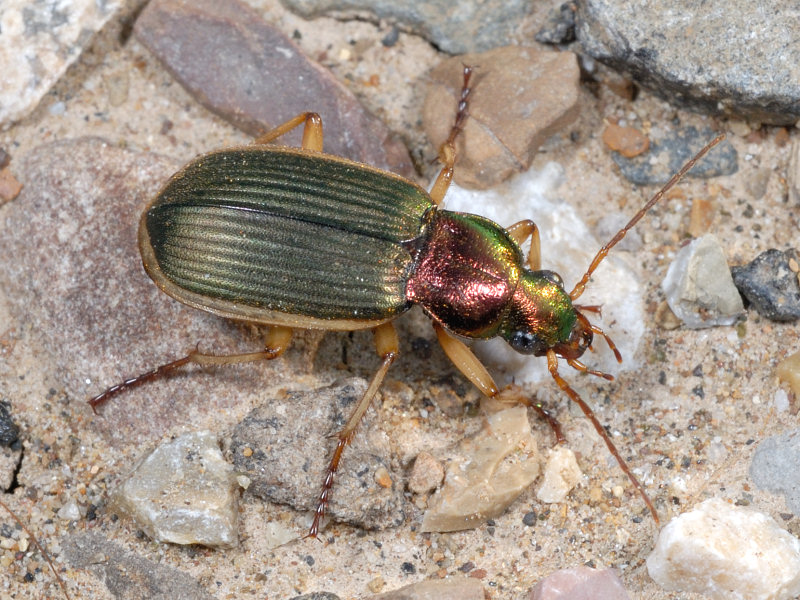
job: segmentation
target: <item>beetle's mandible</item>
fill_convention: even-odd
[[[621,361],[621,356],[609,338],[584,315],[599,308],[575,304],[598,265],[625,235],[699,159],[723,138],[718,136],[680,170],[600,251],[570,293],[556,273],[541,269],[538,230],[532,220],[523,220],[505,229],[484,217],[439,209],[453,176],[456,138],[467,118],[472,68],[466,67],[455,122],[439,153],[443,167],[429,193],[402,177],[323,152],[322,121],[316,113],[303,113],[245,146],[208,153],[189,163],[167,182],[140,218],[139,242],[144,268],[160,289],[182,303],[225,317],[270,326],[263,351],[223,356],[195,352],[112,387],[89,401],[94,409],[117,393],[190,364],[227,364],[276,358],[288,347],[293,327],[333,330],[373,329],[381,365],[340,433],[322,485],[309,537],[318,536],[342,454],[398,353],[398,340],[392,321],[417,303],[430,317],[440,344],[454,365],[484,393],[493,397],[499,391],[490,374],[462,340],[501,337],[520,353],[546,357],[548,369],[560,389],[581,407],[658,522],[658,516],[652,502],[589,407],[558,373],[559,356],[575,369],[611,380],[610,375],[589,369],[578,360],[592,344],[594,335],[601,335]],[[304,126],[301,149],[266,145],[300,125]],[[532,244],[527,259],[519,247],[529,238]],[[560,443],[564,440],[556,424],[550,419]]]

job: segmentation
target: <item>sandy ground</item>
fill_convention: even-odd
[[[785,200],[789,149],[775,128],[752,131],[738,122],[729,138],[739,153],[739,173],[707,181],[691,180],[681,185],[679,193],[638,227],[644,245],[628,258],[641,274],[648,313],[645,338],[633,360],[639,366],[610,384],[568,373],[576,388],[591,402],[655,500],[664,521],[709,496],[719,497],[766,512],[798,536],[798,519],[783,520],[784,500],[753,488],[746,471],[758,441],[796,426],[795,410],[777,411],[774,399],[780,387],[774,372],[776,362],[796,350],[800,326],[771,323],[752,313],[738,326],[691,331],[659,329],[653,316],[663,297],[659,286],[668,264],[687,235],[691,197],[710,197],[717,204],[709,230],[718,237],[731,264],[744,264],[769,247],[785,248],[797,239],[797,210]],[[322,543],[301,539],[275,549],[265,549],[265,523],[272,518],[292,523],[292,511],[245,497],[241,505],[243,542],[239,549],[220,551],[159,545],[137,536],[135,524],[100,513],[96,522],[68,522],[54,516],[70,494],[30,501],[21,490],[4,497],[56,557],[61,537],[69,531],[101,526],[106,536],[138,554],[191,574],[216,598],[287,598],[297,594],[324,590],[355,599],[425,579],[461,575],[458,568],[471,561],[491,598],[518,598],[543,576],[557,569],[585,564],[616,567],[633,599],[693,598],[662,591],[648,576],[644,564],[657,532],[649,517],[633,523],[630,515],[643,513],[641,503],[585,419],[568,406],[553,384],[545,384],[540,393],[557,411],[586,477],[564,504],[541,506],[531,489],[490,525],[459,533],[421,535],[413,529],[420,515],[411,506],[405,526],[380,532],[367,532],[336,524],[329,528]],[[122,48],[113,30],[104,34],[30,117],[0,135],[0,145],[19,157],[43,142],[92,133],[133,149],[153,151],[184,161],[205,150],[248,141],[246,136],[197,105],[133,37]],[[265,0],[253,3],[289,34],[295,29],[305,33],[299,43],[313,58],[326,49],[327,65],[371,110],[404,136],[415,158],[435,156],[419,127],[426,73],[442,58],[423,41],[403,34],[396,46],[386,49],[379,42],[387,31],[366,23],[323,19],[308,25]],[[63,399],[59,382],[50,378],[29,332],[14,327],[4,301],[0,306],[0,392],[11,401],[25,441],[21,478],[62,477],[65,490],[91,485],[93,472],[129,465],[141,450],[136,446],[111,451],[89,430],[74,449],[60,431],[58,402],[81,402],[82,398]],[[601,140],[604,118],[622,118],[642,128],[711,123],[715,121],[677,109],[643,91],[632,104],[601,86],[597,93],[582,89],[580,120],[544,145],[532,168],[556,161],[563,166],[567,180],[556,193],[576,208],[590,226],[610,212],[633,213],[654,190],[638,189],[621,178]],[[391,375],[378,421],[411,437],[407,447],[433,437],[443,446],[476,429],[479,417],[450,418],[440,410],[420,419],[424,389],[412,389],[411,402],[401,402],[419,359],[400,360]],[[15,598],[57,597],[58,590],[39,555],[21,557],[6,589]],[[112,597],[90,572],[69,569],[63,574],[74,597],[97,598]],[[322,372],[312,372],[298,359],[286,367],[296,370],[298,386],[315,387],[339,375],[336,359],[314,363]],[[422,315],[414,314],[400,324],[400,335],[434,338]],[[351,366],[358,375],[370,370],[355,363],[360,356],[373,362],[368,335],[354,337]],[[69,465],[56,476],[46,469],[46,457],[55,454]],[[447,376],[454,373],[436,348],[432,360]],[[530,528],[521,518],[532,509],[546,517]],[[113,88],[127,85],[124,102],[111,106]],[[532,426],[549,440],[547,426],[531,416]],[[754,181],[766,182],[762,197],[754,198]],[[208,415],[208,427],[220,429],[219,415]],[[164,118],[174,123],[169,135],[161,135]],[[339,347],[335,335],[320,350]],[[22,580],[25,571],[36,571],[33,583]],[[621,499],[611,491],[618,485],[624,489]],[[14,550],[0,550],[0,556],[14,556]]]

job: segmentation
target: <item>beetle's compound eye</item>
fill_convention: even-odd
[[[518,330],[513,333],[507,340],[510,346],[517,352],[522,354],[542,356],[547,350],[546,345],[540,337],[526,331]]]
[[[547,270],[538,271],[540,275],[549,281],[557,285],[563,290],[564,284],[562,277],[557,273],[553,271]]]

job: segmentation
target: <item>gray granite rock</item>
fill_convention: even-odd
[[[780,435],[770,437],[760,442],[753,457],[749,470],[750,477],[759,488],[784,495],[788,508],[796,515],[800,516],[800,430],[793,430]]]
[[[156,0],[149,3],[136,22],[135,35],[164,65],[167,70],[204,106],[254,136],[280,125],[304,111],[318,112],[324,121],[324,151],[408,176],[414,173],[406,147],[380,121],[366,110],[349,90],[337,81],[328,70],[305,56],[296,44],[276,28],[265,22],[252,8],[236,0],[199,0],[189,3],[176,0]],[[302,127],[280,139],[288,145],[299,145]]]
[[[700,149],[715,138],[717,133],[707,128],[700,129],[691,126],[683,128],[668,130],[659,135],[651,135],[649,150],[633,158],[627,158],[616,152],[612,152],[611,156],[625,178],[638,185],[661,184],[666,183]],[[730,142],[724,140],[704,157],[687,173],[687,177],[706,178],[734,174],[738,169],[737,152]]]
[[[251,480],[246,493],[275,502],[287,504],[299,510],[315,511],[330,456],[335,446],[335,433],[343,426],[367,385],[363,379],[349,379],[333,386],[305,392],[292,392],[281,398],[272,398],[251,412],[235,428],[225,444],[235,468]],[[377,428],[375,411],[368,411],[352,442],[344,451],[331,494],[328,515],[336,521],[343,521],[370,529],[380,529],[399,525],[404,519],[403,481],[391,469],[391,457],[388,437]]]
[[[0,91],[0,129],[15,121],[21,119],[31,112],[52,86],[80,56],[82,52],[91,42],[95,33],[114,17],[123,4],[117,0],[72,0],[68,3],[55,0],[4,0],[0,5],[0,63],[3,67]]]
[[[153,600],[213,600],[214,596],[209,593],[191,576],[175,568],[159,564],[136,554],[109,540],[98,532],[81,532],[67,535],[61,542],[67,563],[74,569],[85,569],[103,581],[111,597],[120,600],[136,598],[147,598]]]
[[[637,82],[653,90],[669,101],[716,114],[722,114],[763,123],[789,125],[800,119],[800,46],[797,42],[800,5],[794,0],[777,0],[765,5],[744,0],[735,0],[726,3],[694,1],[675,6],[659,1],[630,2],[626,0],[579,0],[575,35],[588,55],[630,75]]]
[[[331,14],[340,14],[344,11],[358,11],[376,20],[383,19],[394,22],[400,27],[427,39],[439,49],[450,54],[459,54],[482,51],[507,44],[516,32],[520,22],[530,11],[530,4],[522,0],[485,0],[477,3],[472,0],[425,0],[414,2],[395,2],[384,0],[280,0],[289,8],[308,18]]]

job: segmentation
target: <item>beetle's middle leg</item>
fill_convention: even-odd
[[[377,327],[373,330],[377,354],[381,357],[382,362],[364,394],[350,415],[344,427],[337,435],[337,444],[328,466],[322,489],[319,496],[316,510],[307,537],[316,538],[318,534],[327,509],[335,475],[339,467],[343,451],[352,440],[359,424],[375,396],[391,365],[399,354],[399,343],[396,330],[390,321]]]
[[[112,397],[124,391],[163,377],[176,370],[189,364],[208,365],[221,365],[274,359],[281,355],[289,345],[292,335],[292,329],[284,326],[272,326],[266,333],[264,343],[264,350],[257,352],[223,355],[204,354],[197,351],[192,352],[181,358],[159,366],[151,370],[113,386],[91,399],[89,403],[95,413],[98,407]]]

